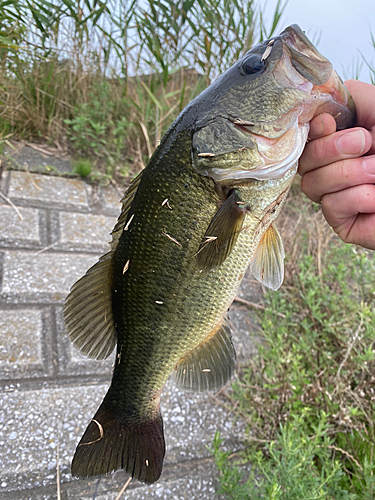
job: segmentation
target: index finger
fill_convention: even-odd
[[[299,162],[299,174],[303,175],[312,170],[344,159],[353,158],[360,156],[368,151],[371,146],[371,137],[367,130],[360,128],[354,128],[337,132],[314,140],[307,144]]]
[[[369,152],[371,154],[375,154],[375,86],[370,84],[355,80],[349,80],[344,82],[346,86],[353,98],[356,107],[357,121],[357,125],[365,128],[370,132],[372,139],[372,146]]]
[[[352,96],[356,107],[357,121],[357,125],[365,128],[369,130],[375,130],[375,86],[367,83],[356,80],[346,80],[344,83]]]

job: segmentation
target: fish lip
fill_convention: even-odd
[[[308,92],[312,98],[319,98],[325,94],[331,97],[329,101],[317,106],[312,118],[324,112],[328,112],[332,115],[336,122],[337,130],[353,127],[356,123],[356,113],[354,101],[341,79],[333,68],[331,63],[321,54],[302,31],[298,25],[292,25],[288,27],[279,35],[283,41],[284,49],[288,52],[288,56],[293,67],[297,72],[301,76],[306,80],[306,85],[297,85],[300,89]],[[308,82],[311,82],[312,88],[308,89]]]
[[[333,70],[331,77],[323,86],[313,86],[312,95],[317,95],[322,92],[324,92],[330,95],[332,99],[332,103],[325,103],[318,107],[313,117],[325,112],[330,112],[335,120],[336,124],[337,130],[341,130],[353,127],[356,125],[356,110],[353,98],[337,73]],[[336,109],[332,112],[333,105]]]
[[[308,56],[313,57],[320,61],[329,62],[327,58],[322,55],[297,24],[292,24],[283,30],[279,35],[279,36],[286,46],[290,46]]]

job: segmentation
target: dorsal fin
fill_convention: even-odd
[[[100,258],[98,262],[88,270],[84,276],[73,285],[65,302],[63,315],[68,337],[76,348],[85,355],[95,359],[104,359],[108,357],[116,345],[117,335],[114,323],[112,308],[113,256],[122,233],[131,215],[129,211],[141,179],[142,172],[133,180],[122,201],[122,211],[112,232],[111,250]]]
[[[128,189],[121,200],[122,206],[121,213],[114,228],[111,233],[112,241],[110,242],[111,248],[114,251],[118,245],[118,241],[128,221],[132,216],[129,212],[132,203],[139,186],[140,182],[142,178],[143,170],[133,179]]]
[[[272,223],[265,232],[261,239],[255,252],[251,267],[251,271],[256,279],[265,286],[273,290],[278,290],[283,282],[284,276],[284,262],[285,254],[281,237],[276,227]]]
[[[176,385],[180,388],[187,391],[196,391],[200,392],[204,391],[217,390],[227,383],[233,374],[235,361],[236,357],[234,348],[232,344],[230,331],[226,318],[221,326],[215,331],[209,334],[205,340],[183,358],[176,367],[175,377]]]
[[[212,219],[200,244],[196,256],[199,269],[206,272],[219,267],[230,254],[237,240],[243,224],[247,209],[241,201],[236,191],[234,191],[218,210]]]

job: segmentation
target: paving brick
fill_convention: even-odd
[[[72,171],[72,164],[70,158],[65,155],[52,150],[47,146],[43,146],[34,145],[34,148],[18,142],[13,141],[13,148],[5,144],[4,151],[4,159],[6,164],[10,166],[16,166],[26,168],[31,171],[48,172],[52,170],[69,173]],[[50,153],[49,154],[44,154],[40,149],[46,150]],[[57,153],[56,156],[51,153]]]
[[[50,388],[46,385],[42,390],[18,391],[0,394],[0,486],[5,482],[6,486],[0,487],[0,491],[12,491],[20,487],[29,488],[52,484],[56,484],[56,468],[57,448],[59,444],[59,458],[62,474],[62,481],[72,480],[69,472],[71,460],[77,443],[84,428],[92,417],[96,408],[100,403],[107,389],[106,385],[66,388]]]
[[[81,277],[86,271],[91,266],[97,261],[98,256],[85,254],[43,253],[17,251],[4,251],[2,288],[0,298],[8,302],[13,300],[18,302],[27,301],[62,301],[75,281]]]
[[[41,244],[39,230],[39,211],[36,209],[19,207],[19,210],[22,220],[13,208],[8,205],[0,204],[0,244],[9,246],[26,245],[36,246]]]
[[[121,209],[121,203],[120,201],[123,195],[119,193],[119,191],[112,186],[101,187],[101,193],[103,201],[103,206],[104,212],[117,217],[119,216]],[[123,193],[126,191],[125,187]]]
[[[20,484],[20,488],[17,491],[1,493],[1,488],[0,491],[0,500],[56,500],[57,496],[56,486],[53,487],[33,489],[24,489]],[[61,496],[61,500],[66,500],[66,497],[63,493]]]
[[[112,372],[112,368],[115,357],[115,351],[105,360],[95,360],[82,355],[72,344],[66,334],[62,317],[62,307],[56,307],[56,314],[57,335],[58,355],[58,368],[59,374],[72,376],[73,375],[102,375],[100,376],[107,375],[110,379]]]
[[[111,239],[110,233],[115,225],[117,218],[101,215],[83,214],[67,212],[60,212],[60,242],[57,248],[63,248],[67,250],[74,250],[93,249],[100,252],[107,252],[110,248],[108,243]]]
[[[0,398],[0,484],[5,483],[4,491],[12,491],[22,484],[24,488],[53,485],[56,480],[56,465],[57,447],[58,443],[62,481],[66,483],[72,481],[69,471],[72,457],[77,443],[108,389],[106,384],[59,388],[50,388],[46,385],[42,390],[23,391],[19,390],[3,394]],[[210,395],[192,395],[175,390],[170,380],[162,394],[162,411],[164,420],[167,449],[165,460],[166,467],[176,464],[177,460],[185,462],[189,459],[206,458],[210,456],[206,446],[211,444],[216,430],[233,440],[243,432],[243,425],[234,423],[231,414],[222,407],[215,406]],[[158,483],[149,488],[156,492]],[[239,448],[234,440],[230,445]]]
[[[187,471],[181,470],[175,472],[174,477],[166,479],[162,476],[160,481],[152,485],[138,485],[135,487],[131,487],[131,483],[124,494],[123,498],[127,500],[146,500],[151,499],[174,500],[219,500],[224,497],[219,496],[215,493],[217,486],[217,471],[212,461],[204,464],[197,464]],[[96,497],[96,500],[114,500],[119,492],[114,490],[108,491],[105,493],[100,493],[100,485],[98,486],[99,493]],[[68,499],[77,499],[76,491],[68,488],[67,493]],[[92,500],[93,494],[85,496],[80,496],[81,500]],[[182,475],[184,477],[175,477]]]
[[[232,338],[235,348],[237,361],[241,363],[249,361],[257,352],[257,343],[260,342],[260,337],[255,333],[257,326],[255,321],[249,313],[249,309],[243,306],[238,307],[237,304],[230,308],[228,316],[231,324]]]
[[[6,379],[12,376],[23,376],[32,375],[36,372],[40,375],[44,368],[43,345],[44,336],[43,311],[36,309],[13,309],[11,310],[0,310],[0,374],[2,379]]]
[[[31,174],[27,172],[15,171],[11,171],[10,174],[8,197],[20,204],[48,207],[74,208],[88,211],[89,207],[87,191],[90,187],[80,180],[76,179],[71,179],[35,174]]]
[[[220,432],[225,439],[225,445],[230,449],[238,448],[237,438],[244,434],[244,426],[242,422],[234,424],[232,416],[228,410],[217,404],[211,393],[204,393],[200,394],[178,391],[171,378],[167,383],[161,397],[161,410],[163,417],[167,450],[165,464],[184,462],[190,460],[206,458],[211,455],[206,446],[211,446],[216,431]]]

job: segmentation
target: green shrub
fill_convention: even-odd
[[[220,493],[233,500],[354,500],[356,495],[349,493],[342,481],[345,475],[342,464],[339,460],[333,458],[331,449],[332,441],[329,435],[329,428],[326,416],[323,412],[317,415],[317,425],[310,434],[306,433],[306,419],[307,410],[299,417],[294,416],[287,424],[281,425],[275,441],[271,441],[266,447],[266,455],[263,451],[253,452],[251,456],[251,471],[246,481],[243,480],[243,475],[238,467],[228,464],[228,454],[220,450],[221,441],[218,435],[215,437],[213,451],[216,463],[220,472]]]
[[[227,396],[236,407],[239,417],[245,417],[248,426],[245,459],[253,464],[260,479],[255,482],[267,498],[297,499],[302,498],[347,498],[370,499],[375,497],[374,465],[375,443],[375,348],[375,262],[372,252],[342,243],[335,237],[313,205],[302,203],[299,195],[287,208],[289,220],[295,220],[297,212],[304,230],[284,234],[289,255],[286,267],[286,281],[278,292],[267,291],[264,297],[263,310],[256,315],[262,328],[257,355],[246,366],[241,366],[238,379]],[[215,453],[223,483],[229,465],[218,459],[221,452],[216,444]],[[310,464],[304,473],[293,467],[298,462]],[[246,487],[248,498],[257,498],[249,482]],[[316,492],[315,497],[299,493],[299,487]],[[329,481],[333,481],[334,493],[328,493]],[[319,484],[324,484],[324,494],[318,495]],[[290,473],[282,475],[284,469]],[[242,483],[236,478],[235,484]]]

